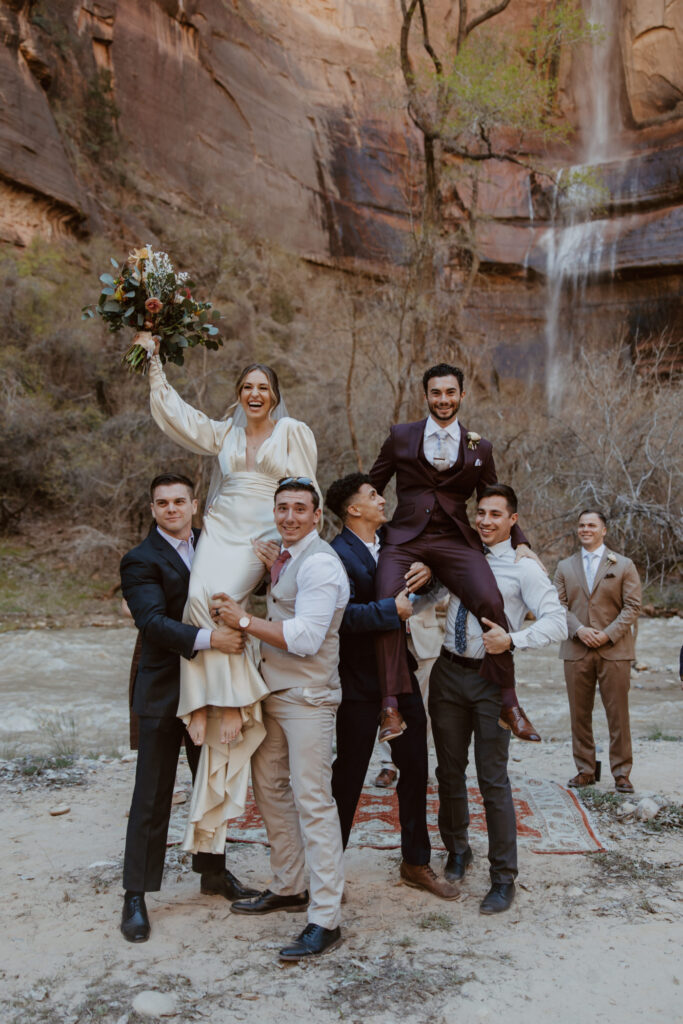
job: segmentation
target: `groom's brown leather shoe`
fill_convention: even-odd
[[[259,895],[259,891],[244,885],[228,870],[224,870],[216,872],[205,872],[201,873],[200,890],[202,894],[211,895],[219,895],[230,901],[249,899]]]
[[[580,772],[569,780],[568,781],[567,785],[572,788],[581,788],[593,785],[596,783],[596,776],[590,773]]]
[[[429,864],[421,865],[409,865],[403,860],[400,867],[400,875],[404,883],[412,887],[423,889],[443,899],[452,900],[457,898],[460,893],[460,888],[437,876]]]
[[[504,708],[501,710],[498,724],[504,728],[512,731],[517,738],[524,741],[533,742],[541,742],[541,738],[526,716],[523,710],[520,706],[516,706],[509,708]]]
[[[402,716],[397,708],[389,707],[381,710],[379,718],[379,727],[378,742],[384,742],[398,738],[407,727]]]
[[[307,890],[297,894],[282,895],[276,894],[269,890],[265,890],[252,899],[248,899],[232,902],[231,911],[238,914],[253,915],[266,914],[281,911],[286,911],[292,913],[305,912],[309,903],[309,894]]]

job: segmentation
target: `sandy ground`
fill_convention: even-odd
[[[0,831],[3,847],[0,874],[4,927],[0,938],[1,1024],[87,1024],[134,1024],[133,998],[144,989],[174,993],[177,1012],[172,1021],[252,1022],[337,1021],[388,1024],[400,1021],[458,1024],[506,1017],[506,1022],[675,1022],[683,1019],[683,832],[617,820],[611,800],[594,819],[612,847],[607,854],[569,856],[535,855],[521,848],[518,895],[511,911],[494,919],[479,916],[478,903],[488,887],[485,836],[473,835],[475,861],[460,902],[448,903],[398,884],[398,852],[351,848],[346,855],[347,893],[341,947],[314,963],[282,966],[276,952],[306,924],[301,915],[278,914],[252,920],[232,915],[226,900],[199,895],[198,880],[175,849],[169,853],[163,891],[147,896],[154,934],[148,943],[132,947],[119,934],[123,841],[134,770],[133,760],[84,761],[52,778],[22,775],[9,761],[0,766]],[[651,791],[679,803],[683,800],[682,698],[671,668],[673,645],[653,629],[646,654],[652,668],[635,675],[646,695],[633,701],[634,775],[639,796]],[[534,704],[547,741],[539,747],[515,743],[510,767],[514,773],[565,782],[573,771],[566,731],[561,727],[557,678],[533,677],[529,669],[527,705]],[[242,880],[262,888],[269,880],[267,849],[258,845],[229,844],[227,864]],[[59,804],[67,804],[70,812],[54,818],[48,813]],[[189,774],[182,764],[177,782],[188,789]],[[679,626],[662,628],[671,640],[682,632]],[[609,778],[597,787],[605,796],[612,791]],[[598,707],[595,721],[601,736],[602,709]],[[660,732],[677,738],[646,738]]]

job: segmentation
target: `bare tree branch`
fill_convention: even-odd
[[[501,13],[509,6],[510,0],[502,0],[499,4],[489,9],[471,20],[467,26],[465,34],[467,36],[480,25]]]

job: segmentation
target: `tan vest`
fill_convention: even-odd
[[[274,692],[295,687],[336,689],[340,687],[338,666],[339,660],[339,629],[345,608],[336,609],[322,645],[316,654],[301,657],[261,641],[261,673],[270,691]],[[268,590],[267,603],[268,619],[272,621],[283,621],[294,617],[297,592],[297,575],[305,560],[315,554],[322,553],[329,554],[339,561],[335,551],[329,544],[316,536],[303,552],[287,564],[277,583]]]

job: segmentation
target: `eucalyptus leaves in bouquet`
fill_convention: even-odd
[[[112,273],[103,273],[100,277],[103,286],[97,305],[83,307],[83,319],[94,318],[97,313],[107,324],[112,333],[129,327],[136,332],[147,331],[159,338],[159,355],[163,363],[168,361],[183,365],[185,349],[200,345],[216,351],[222,344],[216,323],[222,316],[210,303],[197,301],[192,295],[193,283],[186,272],[176,272],[166,252],[156,251],[149,245],[133,251],[123,266],[111,257]],[[121,359],[131,372],[146,373],[148,352],[145,347],[134,342]]]

